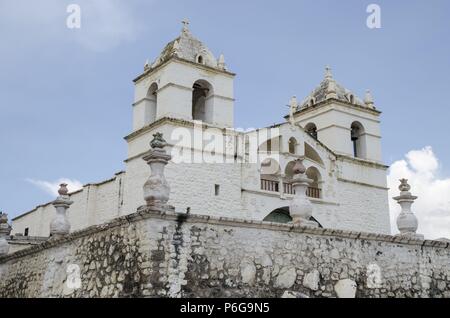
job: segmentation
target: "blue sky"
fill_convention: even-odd
[[[448,142],[450,135],[450,103],[447,95],[450,90],[450,1],[365,1],[357,0],[335,1],[236,1],[193,1],[42,0],[38,1],[0,0],[0,152],[0,209],[14,216],[31,209],[38,204],[52,200],[52,196],[30,180],[53,182],[63,177],[85,183],[101,181],[124,169],[123,161],[126,157],[126,143],[122,138],[131,131],[131,106],[133,99],[133,78],[141,73],[146,58],[153,60],[167,43],[180,33],[182,18],[190,18],[192,33],[206,44],[217,55],[224,52],[228,67],[237,74],[235,85],[235,125],[242,128],[257,127],[281,121],[287,110],[286,104],[293,94],[302,99],[322,80],[325,65],[331,65],[336,80],[362,97],[366,88],[372,89],[376,104],[381,111],[384,161],[388,164],[404,159],[408,152],[430,146],[438,163],[434,179],[446,181],[450,173],[450,149]],[[82,11],[81,30],[67,29],[66,24],[66,6],[71,3],[80,4]],[[366,25],[366,8],[371,2],[381,6],[382,29],[369,29]]]

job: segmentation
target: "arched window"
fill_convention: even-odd
[[[145,124],[148,124],[154,122],[156,118],[157,110],[157,97],[158,85],[154,82],[149,88],[147,92],[146,101],[145,113],[144,115],[145,119],[144,120]]]
[[[309,167],[306,171],[306,176],[313,181],[310,185],[307,190],[307,194],[309,197],[316,198],[320,198],[322,197],[321,180],[321,176],[319,170],[315,167]]]
[[[305,126],[305,131],[314,138],[317,139],[318,137],[317,128],[315,124],[314,123],[310,123]]]
[[[208,82],[203,80],[200,80],[195,82],[193,86],[192,105],[192,116],[193,120],[198,120],[209,123],[212,123],[212,107],[211,103],[212,99],[210,99],[213,93],[212,86]]]
[[[357,122],[353,122],[351,126],[351,140],[353,148],[353,153],[354,157],[361,158],[365,158],[366,154],[366,150],[365,133],[364,129],[361,123]]]
[[[294,154],[296,154],[297,140],[293,137],[292,136],[289,140],[288,144],[289,148],[289,153]]]
[[[203,56],[201,55],[200,54],[197,58],[197,62],[200,64],[203,64],[204,62]]]

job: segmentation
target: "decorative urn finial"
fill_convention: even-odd
[[[58,194],[61,196],[68,195],[68,191],[67,184],[63,183],[61,184],[60,185],[60,189],[59,187]]]
[[[400,178],[400,183],[399,187],[398,187],[401,192],[401,194],[406,194],[410,191],[411,187],[408,183],[408,179],[403,179],[405,178],[401,179]]]
[[[301,160],[297,160],[294,165],[293,169],[294,175],[305,174],[306,170],[306,168],[303,164],[303,161]]]
[[[171,155],[167,154],[165,148],[167,144],[163,137],[162,133],[157,132],[153,135],[153,139],[150,143],[151,150],[142,158],[144,159],[150,167],[152,173],[145,183],[143,188],[144,192],[144,199],[146,202],[146,207],[143,207],[155,211],[159,211],[161,212],[168,209],[173,209],[167,203],[169,199],[170,192],[170,188],[164,176],[164,169],[165,167],[171,159]]]
[[[400,182],[399,188],[400,192],[400,196],[395,197],[392,199],[396,200],[401,207],[401,211],[397,219],[397,226],[399,230],[400,234],[397,235],[411,238],[415,239],[419,239],[423,240],[424,236],[416,233],[418,226],[418,219],[411,210],[411,206],[417,198],[417,196],[413,196],[409,191],[411,190],[411,186],[408,184],[408,180],[403,178],[404,179],[399,180]]]
[[[295,162],[295,164],[293,168],[294,176],[292,181],[292,185],[295,192],[294,198],[292,200],[289,208],[292,219],[294,224],[298,224],[302,226],[318,227],[318,223],[310,220],[313,210],[312,204],[306,194],[307,189],[313,181],[305,176],[306,169],[301,158]]]
[[[0,256],[2,256],[8,254],[10,246],[6,239],[10,235],[11,231],[11,227],[8,223],[8,215],[0,211]]]
[[[68,235],[70,232],[71,226],[67,216],[67,211],[73,203],[69,198],[67,184],[61,183],[58,192],[59,196],[52,203],[56,210],[56,215],[50,224],[50,234],[51,238],[59,238]]]
[[[153,134],[153,138],[150,143],[151,148],[155,150],[156,149],[164,149],[165,146],[167,146],[167,142],[164,140],[163,135],[163,134],[158,132],[158,133]]]

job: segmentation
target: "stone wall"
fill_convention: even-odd
[[[335,214],[326,213],[327,221],[335,227],[346,230],[362,229],[367,232],[375,233],[390,234],[391,232],[389,209],[389,204],[387,198],[387,188],[379,188],[367,185],[359,184],[353,182],[340,179],[337,186],[336,185],[340,205]]]
[[[215,216],[238,217],[241,213],[241,166],[238,164],[192,164],[178,163],[180,164],[169,163],[165,169],[165,177],[170,186],[171,191],[170,196],[170,204],[175,206],[177,212],[186,212],[188,206],[192,214],[204,214]],[[124,207],[124,211],[135,211],[143,202],[143,185],[148,178],[150,169],[146,162],[141,158],[137,158],[127,162],[127,170],[125,194],[126,199]],[[219,185],[219,194],[215,196],[215,185]]]
[[[125,172],[119,172],[111,179],[98,183],[87,184],[80,190],[70,194],[70,200],[75,201],[68,211],[68,217],[73,231],[77,231],[92,225],[104,223],[122,215],[122,209],[124,202],[124,184]],[[12,234],[24,234],[25,228],[28,228],[30,236],[49,237],[49,225],[56,215],[55,209],[51,202],[39,206],[32,210],[13,219],[12,220]]]
[[[435,241],[414,241],[386,235],[361,233],[324,229],[310,229],[297,226],[231,219],[169,213],[160,213],[142,210],[141,212],[118,218],[109,223],[73,233],[62,239],[50,240],[42,244],[0,258],[0,297],[196,297],[200,296],[211,297],[337,297],[450,297],[450,243]],[[78,273],[81,280],[77,286]]]

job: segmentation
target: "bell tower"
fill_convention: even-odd
[[[336,82],[328,66],[325,72],[325,78],[317,88],[307,97],[303,101],[297,108],[294,117],[295,122],[300,124],[310,135],[317,139],[336,153],[350,157],[381,163],[382,161],[381,146],[380,117],[381,112],[376,109],[370,90],[366,92],[364,100],[359,99],[356,95]]]
[[[180,36],[166,45],[159,57],[151,65],[147,62],[144,67],[144,72],[134,80],[135,86],[135,95],[133,107],[133,133],[163,118],[179,119],[189,121],[198,120],[210,125],[220,127],[234,127],[234,97],[233,86],[235,74],[228,71],[223,54],[217,60],[209,49],[200,41],[193,36],[188,28],[189,22],[185,20]]]

